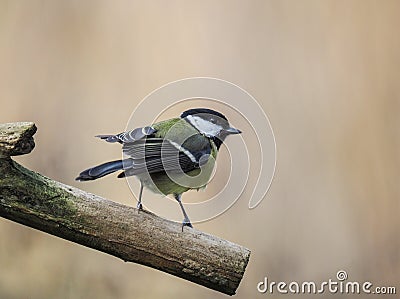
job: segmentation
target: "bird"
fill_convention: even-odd
[[[140,180],[140,188],[137,209],[143,210],[142,199],[143,187],[160,194],[167,195],[172,195],[179,204],[183,215],[182,230],[184,226],[193,227],[185,210],[181,199],[184,192],[195,189],[199,190],[205,188],[212,174],[219,149],[227,136],[243,133],[238,129],[231,127],[226,117],[220,112],[206,108],[194,108],[185,111],[178,117],[165,120],[132,130],[113,135],[100,135],[94,136],[111,143],[122,143],[123,159],[107,162],[82,171],[76,179],[78,181],[88,181],[95,180],[121,170],[117,177],[121,178],[135,175]]]

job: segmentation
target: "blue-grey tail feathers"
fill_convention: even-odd
[[[104,176],[123,169],[123,163],[125,163],[121,160],[118,160],[114,161],[108,162],[88,169],[80,173],[78,177],[75,179],[78,181],[85,181],[94,180],[100,178]]]
[[[106,141],[112,143],[118,142],[121,143],[118,135],[96,135],[98,136],[94,136],[96,137]]]

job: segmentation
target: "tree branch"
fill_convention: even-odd
[[[118,257],[125,261],[139,263],[171,274],[229,295],[234,295],[242,278],[250,256],[250,251],[244,247],[202,232],[186,227],[181,232],[181,225],[161,218],[147,211],[139,211],[134,208],[117,203],[52,180],[25,168],[12,160],[10,156],[29,153],[34,147],[33,136],[36,131],[34,123],[0,124],[0,216],[62,238]]]

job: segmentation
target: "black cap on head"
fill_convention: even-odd
[[[227,120],[227,118],[222,114],[221,113],[211,109],[203,108],[193,108],[195,109],[190,109],[183,112],[180,117],[183,118],[184,118],[190,115],[203,114],[210,114],[215,115],[225,120]]]

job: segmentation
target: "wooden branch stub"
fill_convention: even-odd
[[[16,123],[12,123],[0,124],[0,158],[3,157],[15,156],[30,153],[33,149],[35,145],[34,140],[32,136],[36,133],[36,125],[32,122],[20,122]]]
[[[181,231],[181,224],[163,219],[151,213],[117,203],[52,180],[23,167],[8,157],[3,156],[0,160],[0,216],[74,242],[115,256],[127,261],[142,264],[160,270],[229,295],[235,294],[249,260],[250,251],[244,247],[188,227]],[[0,152],[11,154],[29,152],[33,147],[30,141],[36,128],[32,123],[10,124],[0,125]]]

